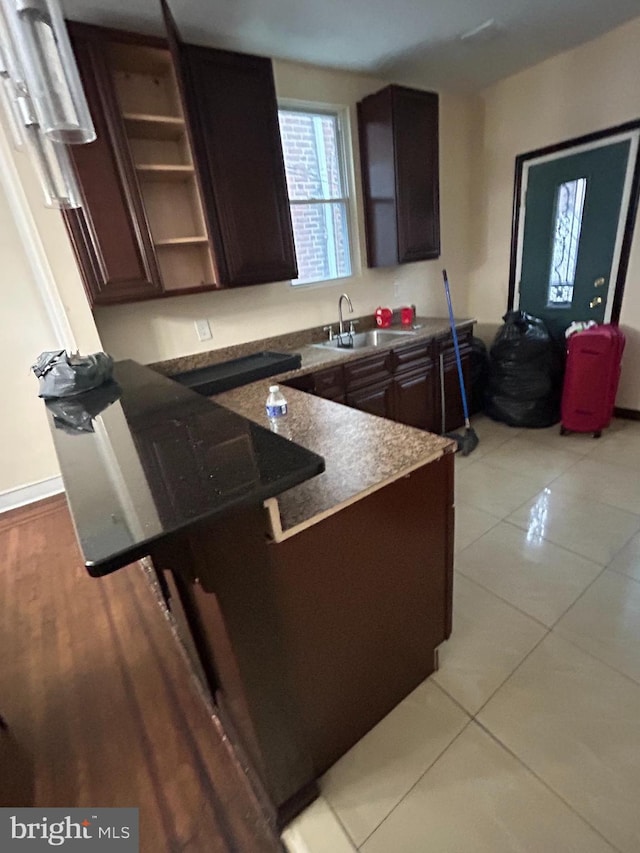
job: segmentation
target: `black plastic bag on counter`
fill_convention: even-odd
[[[55,427],[71,434],[86,433],[94,433],[93,419],[113,403],[121,397],[122,389],[117,382],[111,380],[97,388],[69,398],[50,399],[46,401],[45,406],[52,413]]]
[[[486,408],[486,413],[494,419],[516,427],[543,428],[559,422],[563,372],[563,346],[553,339],[544,321],[521,311],[510,311],[503,316],[504,324],[498,332],[490,351],[490,366]]]
[[[39,397],[47,399],[72,397],[98,387],[111,379],[113,371],[113,359],[104,352],[83,356],[76,354],[69,354],[64,350],[42,352],[31,369],[39,380]]]

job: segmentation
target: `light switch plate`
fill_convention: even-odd
[[[201,341],[210,340],[212,336],[210,325],[208,319],[204,318],[195,321],[195,325],[198,338]]]

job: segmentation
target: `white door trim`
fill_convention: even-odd
[[[513,307],[516,311],[519,307],[522,256],[526,210],[526,199],[529,168],[535,166],[581,153],[625,141],[631,141],[621,203],[621,214],[619,220],[610,273],[604,322],[608,323],[611,317],[622,248],[634,174],[640,143],[640,129],[635,129],[576,146],[528,160],[523,165],[519,204],[518,226]]]
[[[51,268],[26,196],[15,165],[14,156],[3,126],[0,123],[0,180],[8,201],[32,274],[53,328],[56,341],[60,347],[72,352],[78,349],[76,339],[70,324]],[[23,152],[16,156],[26,156]]]

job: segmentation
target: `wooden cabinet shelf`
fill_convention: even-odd
[[[175,246],[196,245],[203,245],[208,243],[208,238],[205,236],[195,236],[191,237],[169,238],[155,241],[154,244],[156,247],[163,248]]]
[[[178,140],[185,133],[185,123],[183,118],[178,117],[137,113],[124,113],[123,117],[128,136],[146,139]]]
[[[183,181],[191,179],[195,174],[193,165],[176,165],[136,164],[136,170],[141,178],[146,180],[165,181]]]

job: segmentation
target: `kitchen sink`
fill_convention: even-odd
[[[350,333],[346,332],[341,335],[337,335],[331,340],[325,341],[314,346],[339,350],[342,349],[359,349],[367,347],[375,347],[387,344],[395,340],[399,340],[403,338],[415,336],[416,332],[412,331],[407,331],[375,329],[370,331],[355,333]]]

